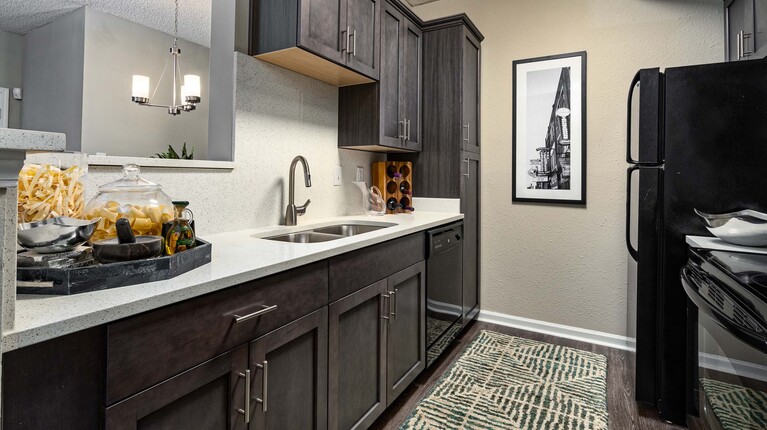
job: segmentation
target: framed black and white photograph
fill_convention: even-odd
[[[513,131],[512,202],[556,203],[586,205],[586,51],[573,53],[513,61]]]
[[[4,88],[0,87],[0,128],[8,128],[9,114],[9,97],[10,93],[8,88]]]

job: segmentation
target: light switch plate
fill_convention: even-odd
[[[336,166],[334,172],[333,185],[336,186],[341,186],[342,184],[342,166]]]
[[[363,182],[364,180],[364,168],[360,166],[357,166],[356,171],[356,182]]]

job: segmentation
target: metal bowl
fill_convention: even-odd
[[[65,217],[57,217],[36,222],[18,224],[17,238],[19,245],[28,250],[43,254],[63,252],[69,251],[88,241],[94,233],[96,225],[101,219],[83,220]]]

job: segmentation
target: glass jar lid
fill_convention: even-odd
[[[147,180],[140,176],[140,167],[135,164],[127,164],[123,166],[123,177],[116,181],[108,183],[99,187],[99,192],[141,192],[161,190],[162,186]]]

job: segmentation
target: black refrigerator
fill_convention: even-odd
[[[680,271],[687,259],[686,235],[710,235],[694,212],[694,208],[710,213],[722,213],[749,208],[767,213],[767,60],[748,61],[673,68],[640,70],[631,84],[628,100],[627,187],[626,241],[630,256],[627,323],[630,341],[635,341],[635,353],[629,356],[637,400],[655,405],[664,419],[683,424],[692,401],[688,374],[692,357],[687,356],[687,299],[680,280]]]

